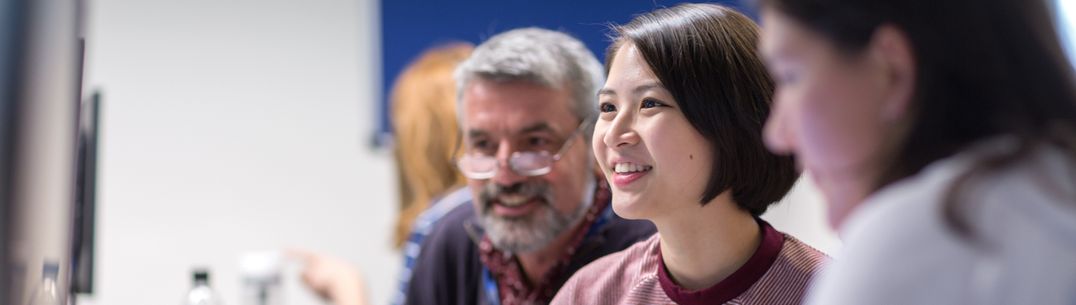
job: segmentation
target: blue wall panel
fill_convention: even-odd
[[[382,72],[382,86],[377,110],[379,114],[378,135],[386,135],[391,132],[387,111],[387,94],[397,76],[406,65],[428,48],[455,41],[464,41],[476,44],[497,33],[520,27],[535,26],[565,31],[584,41],[600,60],[604,60],[604,50],[609,43],[607,36],[609,23],[623,24],[627,22],[634,16],[657,8],[671,6],[684,1],[666,1],[662,0],[640,1],[528,0],[467,1],[405,0],[381,1]],[[715,1],[742,9],[751,8],[744,0]]]

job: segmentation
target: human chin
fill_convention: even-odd
[[[487,213],[481,220],[486,231],[486,235],[497,249],[514,253],[528,253],[544,249],[566,231],[572,229],[573,225],[585,216],[588,206],[580,204],[578,208],[570,213],[564,214],[560,213],[550,205],[545,205],[526,218],[501,218]]]
[[[523,253],[536,251],[545,247],[554,240],[564,228],[566,221],[551,208],[544,207],[526,217],[520,218],[506,218],[487,213],[480,218],[487,236],[496,248],[504,251],[516,253]]]
[[[822,169],[811,170],[809,166],[807,171],[812,181],[821,193],[826,205],[827,219],[831,228],[836,229],[840,229],[846,219],[864,198],[863,195],[856,191],[857,187],[830,173]]]
[[[486,234],[497,248],[505,251],[516,252],[528,252],[542,248],[554,239],[563,229],[562,223],[566,221],[562,215],[558,214],[551,204],[553,197],[546,184],[538,182],[529,181],[508,187],[503,187],[491,182],[487,183],[477,198],[480,208],[480,222],[485,229]]]
[[[644,204],[645,200],[642,198],[644,194],[619,190],[615,187],[611,187],[612,196],[611,205],[615,213],[619,216],[626,219],[643,219],[645,214],[644,209]]]

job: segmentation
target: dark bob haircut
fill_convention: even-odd
[[[689,122],[711,145],[713,153],[713,168],[700,202],[704,204],[729,189],[734,201],[738,206],[756,216],[761,215],[769,206],[785,196],[799,176],[792,157],[774,155],[765,148],[762,139],[762,128],[769,114],[774,84],[757,52],[758,26],[749,18],[729,8],[714,4],[682,4],[675,7],[660,9],[638,16],[625,25],[613,27],[613,43],[607,51],[605,66],[607,75],[617,50],[623,45],[630,44],[635,46],[663,86],[670,92]]]
[[[911,110],[912,121],[907,134],[874,187],[879,188],[915,174],[932,162],[952,155],[979,141],[1003,135],[1015,138],[1019,147],[1014,151],[985,158],[959,179],[947,196],[945,212],[950,225],[959,233],[971,233],[958,212],[960,188],[974,177],[1003,167],[1028,155],[1034,148],[1044,144],[1064,149],[1071,156],[1076,156],[1076,88],[1072,67],[1064,55],[1045,1],[1003,0],[757,0],[763,9],[772,9],[827,39],[846,55],[853,56],[868,46],[876,29],[884,25],[895,26],[907,36],[916,62],[916,81]]]

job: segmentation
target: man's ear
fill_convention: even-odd
[[[898,122],[904,120],[907,116],[915,95],[917,75],[916,59],[911,42],[903,30],[891,24],[883,24],[876,29],[868,47],[873,56],[877,58],[882,69],[885,92],[882,108],[881,118],[891,122]]]

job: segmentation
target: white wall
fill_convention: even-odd
[[[102,135],[95,295],[80,298],[81,303],[116,305],[178,304],[190,284],[190,268],[203,265],[212,268],[212,283],[229,305],[239,305],[238,256],[247,251],[300,246],[335,254],[357,263],[365,272],[374,304],[385,304],[395,286],[399,257],[390,247],[389,235],[395,211],[395,179],[389,154],[370,151],[365,142],[374,124],[374,89],[379,87],[377,0],[90,0],[86,88],[103,90]],[[765,216],[776,226],[829,253],[840,245],[826,227],[819,197],[809,185],[798,185],[789,198]],[[285,287],[288,305],[321,304],[299,284],[292,266]]]
[[[1068,0],[1054,0],[1054,7],[1057,17],[1058,32],[1069,56],[1070,61],[1076,62],[1076,1]]]
[[[770,207],[762,217],[775,228],[793,236],[823,252],[835,257],[839,255],[839,251],[842,244],[827,222],[826,207],[822,197],[812,179],[805,172],[783,201]]]
[[[212,282],[229,305],[239,305],[238,255],[247,251],[295,246],[335,253],[359,264],[365,272],[378,278],[369,280],[374,303],[387,302],[399,261],[387,237],[394,217],[395,185],[390,155],[370,151],[365,144],[374,123],[373,94],[378,73],[375,0],[90,0],[86,88],[103,90],[96,294],[83,303],[115,305],[179,304],[190,284],[190,269],[201,264],[212,268]],[[321,304],[300,286],[293,272],[286,283],[287,304]]]

